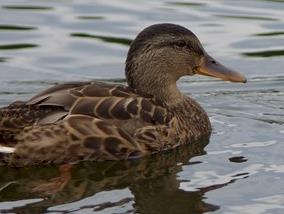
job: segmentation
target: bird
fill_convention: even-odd
[[[246,76],[223,65],[208,54],[195,34],[185,27],[170,23],[159,23],[147,27],[139,33],[130,45],[125,64],[126,85],[96,81],[92,80],[88,81],[68,82],[53,86],[39,93],[27,101],[17,101],[0,109],[0,163],[6,165],[17,166],[75,163],[83,161],[133,160],[172,149],[184,144],[198,143],[200,139],[211,135],[212,128],[207,113],[194,99],[184,94],[177,86],[177,81],[184,76],[191,76],[197,74],[215,77],[226,81],[246,83]]]

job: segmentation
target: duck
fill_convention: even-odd
[[[246,76],[223,65],[208,54],[195,34],[185,27],[170,23],[159,23],[147,27],[139,33],[130,45],[125,64],[125,72],[127,85],[95,81],[62,83],[51,87],[39,93],[27,101],[17,101],[0,109],[0,160],[3,165],[18,166],[56,164],[75,163],[82,161],[98,161],[131,160],[173,149],[181,145],[197,143],[199,139],[210,136],[212,129],[208,116],[203,108],[192,98],[184,94],[177,86],[177,81],[184,76],[191,76],[196,74],[214,77],[226,81],[246,83]]]

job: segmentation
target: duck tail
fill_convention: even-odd
[[[16,148],[5,146],[0,145],[0,153],[2,153],[9,154],[14,153],[15,149]]]
[[[7,163],[7,161],[12,154],[14,153],[15,149],[16,148],[6,146],[0,145],[0,165],[6,165]]]

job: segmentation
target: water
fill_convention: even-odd
[[[70,180],[65,187],[38,189],[58,175],[57,167],[37,167],[17,169],[0,167],[0,212],[13,213],[138,213],[201,213],[209,211],[216,213],[283,213],[284,207],[284,89],[283,61],[284,49],[284,2],[280,0],[260,0],[238,1],[229,0],[169,1],[130,1],[52,0],[0,0],[0,106],[5,105],[15,100],[24,100],[43,89],[58,82],[73,80],[104,79],[109,81],[124,82],[124,62],[129,43],[140,30],[153,23],[166,22],[178,23],[187,27],[197,34],[210,54],[225,64],[245,73],[248,79],[248,84],[232,84],[205,77],[185,77],[179,83],[181,90],[197,99],[209,114],[214,130],[209,145],[204,148],[186,147],[160,155],[134,162],[83,163],[73,168]]]

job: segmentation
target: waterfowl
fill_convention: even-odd
[[[211,76],[234,82],[246,82],[246,78],[241,74],[224,66],[211,57],[203,48],[199,40],[191,31],[186,28],[175,24],[164,23],[150,26],[139,33],[130,46],[126,61],[125,72],[128,85],[112,84],[94,81],[84,82],[71,82],[57,85],[42,92],[25,102],[18,101],[0,110],[0,154],[2,163],[18,166],[53,163],[58,164],[85,160],[94,161],[134,159],[173,148],[183,144],[194,142],[205,136],[210,136],[211,130],[210,122],[206,113],[196,101],[182,93],[178,88],[176,82],[181,76],[199,74]]]

